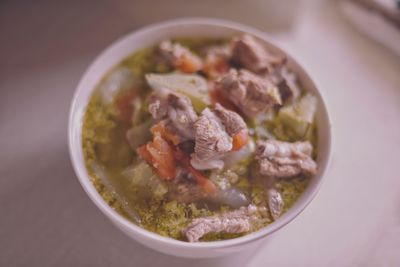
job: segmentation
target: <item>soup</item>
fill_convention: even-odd
[[[318,99],[303,88],[295,73],[287,66],[285,54],[272,54],[256,39],[248,34],[225,39],[187,39],[165,40],[153,47],[142,49],[127,57],[105,75],[93,92],[85,112],[82,134],[82,143],[86,168],[97,191],[112,208],[137,225],[161,235],[188,242],[200,242],[229,239],[244,235],[266,226],[276,220],[294,204],[317,171],[316,154],[317,134],[315,120]]]

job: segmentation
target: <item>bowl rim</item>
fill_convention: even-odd
[[[296,218],[310,203],[313,200],[320,188],[327,169],[328,169],[331,161],[332,137],[331,121],[330,121],[326,103],[314,79],[298,60],[298,59],[277,45],[271,39],[267,34],[256,28],[232,21],[205,17],[187,17],[157,22],[128,33],[114,41],[95,58],[87,68],[81,78],[75,90],[70,108],[68,127],[68,139],[69,153],[73,168],[82,187],[89,197],[108,219],[115,221],[130,231],[144,238],[151,239],[167,245],[172,245],[178,248],[223,248],[241,245],[261,239],[275,232]],[[299,66],[309,79],[314,86],[319,97],[319,101],[323,109],[325,114],[324,118],[327,122],[328,126],[326,140],[327,149],[326,156],[326,163],[313,190],[312,189],[303,201],[303,205],[293,206],[281,217],[278,220],[259,230],[233,239],[205,242],[197,242],[191,243],[163,236],[147,230],[133,223],[118,213],[107,204],[95,188],[91,181],[84,164],[78,157],[79,152],[83,153],[81,142],[82,121],[76,122],[75,117],[76,117],[78,97],[81,91],[85,90],[85,78],[91,70],[106,53],[119,43],[135,35],[140,35],[164,28],[189,24],[194,25],[198,24],[203,25],[220,27],[224,27],[248,33],[285,52]],[[76,130],[80,130],[78,134],[81,138],[75,138]],[[75,127],[78,122],[80,125]],[[80,150],[75,148],[80,147]]]

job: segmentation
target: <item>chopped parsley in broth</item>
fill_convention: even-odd
[[[317,170],[316,153],[317,128],[315,118],[318,102],[314,95],[306,91],[286,63],[286,56],[270,52],[256,39],[247,34],[226,39],[196,39],[184,38],[163,41],[155,46],[136,51],[107,73],[95,89],[86,108],[83,124],[82,143],[86,168],[97,191],[110,206],[133,223],[163,236],[190,242],[205,242],[235,238],[260,229],[275,221],[294,204],[304,191]]]

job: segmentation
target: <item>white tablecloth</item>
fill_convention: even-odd
[[[400,266],[400,59],[358,33],[342,17],[333,2],[319,1],[303,2],[291,1],[274,7],[276,1],[221,1],[213,7],[213,1],[190,1],[168,0],[166,7],[155,1],[63,1],[45,1],[8,1],[0,4],[0,218],[0,266],[250,266]],[[268,31],[284,47],[299,59],[318,82],[327,102],[333,124],[334,146],[332,163],[320,192],[312,203],[302,214],[256,251],[249,251],[226,258],[206,260],[189,260],[164,255],[144,247],[131,240],[113,226],[90,201],[80,186],[71,167],[67,149],[67,117],[71,97],[81,75],[93,58],[114,39],[149,22],[182,15],[221,16],[252,24]]]

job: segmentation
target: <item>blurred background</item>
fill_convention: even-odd
[[[213,0],[191,1],[177,0],[59,1],[55,0],[21,1],[2,0],[0,7],[0,266],[264,266],[400,266],[400,173],[398,167],[400,163],[400,40],[400,17],[395,0],[366,1],[292,0],[277,1],[267,0]],[[202,16],[228,19],[248,24],[267,32],[275,42],[295,56],[317,82],[327,103],[333,126],[334,149],[331,165],[322,188],[314,201],[299,217],[257,249],[225,258],[206,260],[192,260],[176,258],[152,251],[127,238],[108,221],[92,203],[81,188],[72,169],[67,148],[67,122],[70,102],[80,77],[93,59],[114,40],[149,23],[183,16]]]

